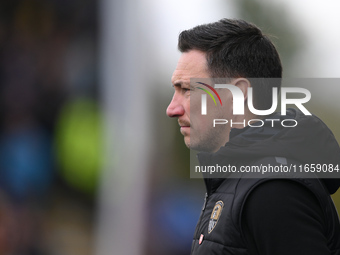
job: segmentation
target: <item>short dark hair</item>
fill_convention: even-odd
[[[249,79],[254,78],[262,78],[251,81],[254,90],[254,103],[257,109],[266,109],[271,106],[272,98],[272,87],[276,87],[280,88],[282,75],[282,64],[278,53],[274,45],[268,37],[256,26],[243,20],[235,19],[222,19],[216,22],[197,26],[193,28],[180,33],[178,43],[178,47],[181,52],[187,52],[194,49],[199,50],[206,53],[208,69],[212,78],[221,78],[225,77],[232,78],[244,77]],[[266,78],[280,78],[269,82]]]

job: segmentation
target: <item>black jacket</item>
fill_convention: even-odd
[[[339,172],[334,172],[332,176],[320,176],[325,178],[308,178],[313,176],[296,173],[287,175],[285,179],[271,178],[249,178],[252,174],[244,173],[233,173],[224,178],[217,179],[205,178],[207,190],[207,195],[198,224],[195,231],[191,254],[259,254],[263,255],[270,254],[278,255],[282,254],[333,254],[340,255],[340,227],[338,215],[330,197],[339,187],[339,180],[331,177],[338,176]],[[298,120],[298,126],[291,128],[282,128],[279,124],[272,128],[270,123],[261,128],[245,128],[241,130],[232,130],[229,142],[217,152],[213,154],[205,153],[200,153],[198,157],[201,165],[231,164],[236,166],[254,164],[258,165],[262,164],[279,165],[283,163],[280,159],[284,158],[287,164],[331,164],[335,167],[340,165],[340,149],[332,133],[323,122],[314,116],[304,116],[301,112],[290,109],[287,116],[283,117],[278,115],[270,116],[274,119],[294,119]]]

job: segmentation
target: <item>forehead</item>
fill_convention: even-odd
[[[209,75],[207,67],[206,54],[203,52],[196,50],[190,50],[192,51],[182,53],[172,77],[172,83],[174,84],[182,82],[190,82],[190,78],[209,78]]]

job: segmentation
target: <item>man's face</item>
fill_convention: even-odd
[[[216,151],[228,141],[230,128],[229,125],[218,125],[213,128],[213,119],[229,119],[232,115],[232,105],[231,93],[225,89],[219,89],[218,92],[222,98],[223,106],[214,104],[213,100],[207,100],[207,115],[201,115],[201,95],[205,93],[200,89],[195,88],[200,84],[190,84],[190,78],[206,78],[205,81],[210,77],[207,67],[206,54],[197,50],[192,50],[182,54],[172,77],[172,81],[175,91],[172,100],[167,109],[167,115],[170,117],[177,117],[180,128],[180,132],[183,134],[185,143],[187,147],[195,150],[212,152]],[[215,84],[208,84],[212,86]]]

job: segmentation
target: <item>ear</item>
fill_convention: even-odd
[[[238,78],[234,80],[233,81],[232,83],[239,88],[243,92],[244,96],[244,101],[246,102],[248,95],[248,88],[251,87],[251,84],[248,79],[244,78]]]

